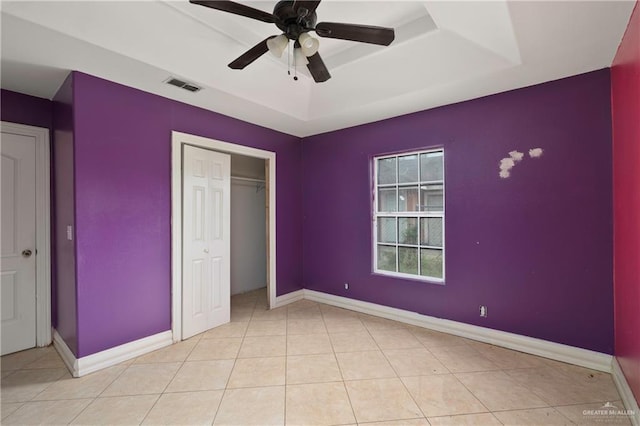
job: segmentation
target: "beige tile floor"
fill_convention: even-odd
[[[631,424],[626,418],[585,416],[583,411],[601,408],[607,401],[622,409],[620,398],[610,375],[424,329],[308,301],[300,301],[272,311],[266,309],[265,290],[232,297],[232,322],[177,344],[78,379],[71,378],[53,347],[30,350],[2,357],[2,424],[203,424],[226,425],[460,425],[464,424],[499,425]]]

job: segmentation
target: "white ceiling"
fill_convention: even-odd
[[[389,48],[320,37],[320,52],[333,77],[325,83],[315,84],[304,67],[298,69],[299,81],[287,75],[287,56],[278,59],[267,54],[241,71],[229,69],[226,65],[265,37],[280,33],[274,25],[182,2],[151,1],[63,2],[2,2],[1,82],[2,88],[51,99],[70,70],[77,70],[298,136],[308,136],[578,74],[610,66],[634,6],[634,1],[466,1],[323,1],[317,9],[318,21],[357,23],[391,27],[396,29],[396,39]],[[171,75],[202,86],[203,90],[194,94],[163,83]],[[242,3],[271,12],[276,1],[254,1]]]

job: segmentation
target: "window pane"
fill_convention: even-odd
[[[442,247],[443,243],[442,218],[421,218],[421,244],[424,245]]]
[[[378,191],[378,211],[383,212],[393,212],[397,211],[396,205],[397,199],[397,190],[394,188],[380,188]]]
[[[399,272],[417,275],[418,273],[418,248],[398,247],[398,260]]]
[[[431,185],[421,185],[420,189],[421,197],[421,211],[443,211],[443,185],[439,184],[433,184]]]
[[[398,157],[398,178],[400,183],[413,182],[419,182],[418,165],[418,155],[410,155]]]
[[[419,211],[418,186],[412,186],[410,187],[400,187],[398,190],[398,211]]]
[[[378,160],[378,184],[396,184],[396,158],[386,158]]]
[[[395,272],[424,279],[442,279],[444,275],[444,152],[438,151],[422,151],[399,153],[373,159],[376,168],[375,185],[376,196],[374,241],[376,270],[382,272]]]
[[[378,242],[387,243],[396,243],[396,218],[378,218]]]
[[[432,249],[420,249],[420,255],[421,275],[439,278],[443,278],[442,265],[442,250]]]
[[[394,273],[396,270],[396,248],[388,246],[378,245],[378,253],[377,266],[379,270],[393,271]]]
[[[398,218],[399,230],[398,228],[399,243],[404,244],[418,245],[417,237],[418,231],[417,227],[418,223],[417,218]]]
[[[432,181],[443,180],[443,157],[442,152],[434,152],[432,153],[425,153],[420,155],[420,161],[421,181]]]

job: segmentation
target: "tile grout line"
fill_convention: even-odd
[[[335,359],[338,370],[340,374],[342,381],[341,379],[342,386],[346,394],[350,409],[354,419],[358,424],[358,420],[356,416],[355,410],[352,403],[350,395],[346,386],[346,383],[342,369],[338,361],[334,346],[329,333],[328,328],[325,321],[324,316],[321,309],[320,310],[321,314],[323,323],[327,332],[332,349],[333,358]]]
[[[380,346],[378,342],[375,338],[371,333],[369,327],[364,324],[371,337],[378,348],[382,355],[396,375],[396,377],[399,381],[415,405],[422,414],[424,419],[429,423],[426,415],[414,397],[411,393],[402,379],[399,375],[397,370],[394,368],[387,355],[384,351]],[[424,347],[424,345],[416,338],[420,344],[420,345]],[[409,332],[414,339],[415,337],[413,334]]]
[[[36,398],[41,394],[46,391],[49,387],[60,381],[60,380],[65,374],[63,373],[62,375],[44,387],[41,391],[36,394],[30,399],[26,401],[16,401],[17,403],[22,402],[23,404],[31,402],[38,402],[34,399]],[[19,370],[15,370],[14,373],[16,373],[19,371],[34,371],[31,369],[21,369]],[[60,368],[65,370],[65,372],[69,372],[68,371],[65,366],[64,368]],[[41,369],[44,370],[46,369]]]
[[[489,409],[489,407],[470,389],[460,380],[457,376],[458,373],[453,373],[452,371],[452,375],[458,383],[460,383],[477,401],[486,409],[489,414],[490,412],[492,416],[501,423],[503,423],[493,414],[493,410]],[[477,373],[483,373],[481,372],[474,372]],[[462,374],[466,374],[464,373],[459,373]]]
[[[204,333],[202,333],[198,339],[195,344],[187,354],[184,359],[180,364],[171,378],[164,387],[153,404],[145,414],[145,415],[140,423],[141,424],[143,423],[158,403],[161,398],[165,394],[166,390],[173,381],[187,361],[191,354],[202,340]],[[174,344],[178,344],[184,342],[184,340],[176,343]],[[135,365],[135,362],[130,365]]]
[[[560,368],[549,364],[542,367],[535,367],[541,369],[549,369],[563,376],[570,383],[579,387],[582,386],[579,381],[572,377],[568,373],[564,371]],[[542,392],[539,393],[532,389],[531,392],[543,401],[548,404],[549,407],[554,407],[553,401],[549,400],[548,397],[543,395]],[[514,378],[505,371],[505,374],[514,380],[515,382],[524,387],[525,385],[518,380]],[[583,403],[571,404],[567,405],[575,405],[588,404],[592,402],[581,402]],[[598,401],[592,403],[605,402],[611,402],[609,401]],[[610,373],[602,373],[604,374],[611,375]],[[511,369],[507,371],[512,371],[516,369]],[[581,368],[587,368],[583,367],[578,367]],[[564,406],[562,405],[556,405],[559,406]],[[618,397],[620,396],[618,393]]]
[[[95,402],[104,392],[108,388],[126,371],[127,371],[130,366],[128,364],[126,368],[125,368],[118,374],[105,386],[103,390],[99,392],[96,396],[92,398],[91,402],[86,406],[75,416],[67,424],[71,424]],[[91,374],[95,374],[100,372],[89,373]],[[72,376],[72,380],[74,379]]]
[[[285,326],[285,359],[284,382],[284,392],[283,411],[284,409],[283,416],[283,425],[286,425],[287,405],[287,389],[288,385],[287,380],[288,355],[288,337],[289,339],[288,330],[288,313],[289,309],[287,305],[285,312],[286,313]]]
[[[227,395],[227,391],[230,390],[228,387],[229,382],[234,370],[241,351],[246,338],[247,334],[257,303],[257,299],[252,302],[253,307],[251,315],[247,321],[247,325],[242,335],[242,339],[235,358],[234,358],[232,367],[230,371],[226,381],[223,389],[223,393],[218,404],[215,414],[211,423],[211,425],[215,424],[215,421],[217,418],[225,396]]]
[[[488,407],[469,389],[458,379],[455,375],[440,359],[437,355],[431,352],[427,346],[414,335],[408,327],[404,328],[419,342],[421,346],[437,360],[448,372],[440,375],[451,375],[488,411],[482,412],[456,414],[460,415],[491,413],[493,417],[501,423]],[[424,417],[428,422],[427,416],[424,412],[411,393],[397,371],[393,366],[384,350],[380,347],[374,336],[372,335],[373,340],[379,348],[381,352],[396,374],[405,389],[416,405],[422,413]],[[456,415],[449,415],[447,416],[432,416],[435,417],[451,417]],[[409,376],[412,377],[422,377],[426,375],[418,375],[416,376]]]
[[[506,375],[508,379],[512,380],[517,384],[522,386],[522,384],[516,380],[506,373],[503,369],[497,370],[486,370],[478,371],[456,372],[451,374],[473,397],[483,406],[488,410],[487,412],[491,414],[495,419],[502,423],[495,414],[495,412],[529,410],[543,408],[552,408],[548,402],[538,396],[535,392],[531,391],[533,395],[539,398],[546,404],[549,404],[545,407],[536,407],[520,408],[505,410],[493,410],[489,409],[485,403],[481,401],[479,397],[470,389],[468,388],[466,384],[459,379],[458,374],[480,374],[490,372],[500,372]],[[434,354],[434,356],[438,356]]]
[[[485,408],[486,412],[466,413],[457,414],[453,415],[441,416],[432,416],[433,418],[438,417],[451,417],[465,415],[483,414],[488,413],[501,424],[503,424],[483,402],[463,383],[458,378],[442,361],[435,353],[431,352],[427,346],[412,333],[409,331],[423,346],[448,372],[449,370],[449,375],[451,376],[459,383],[479,402],[481,406]],[[427,415],[423,412],[425,414],[425,418],[429,421]],[[469,343],[464,342],[466,346]]]
[[[0,417],[0,423],[1,423],[6,420],[4,419],[12,416],[26,404],[26,402],[17,402],[15,403],[20,405],[10,414],[3,418]]]

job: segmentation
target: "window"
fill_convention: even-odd
[[[444,185],[443,150],[424,151],[377,157],[374,160],[375,185],[374,206],[374,271],[378,273],[440,282],[444,282]]]

